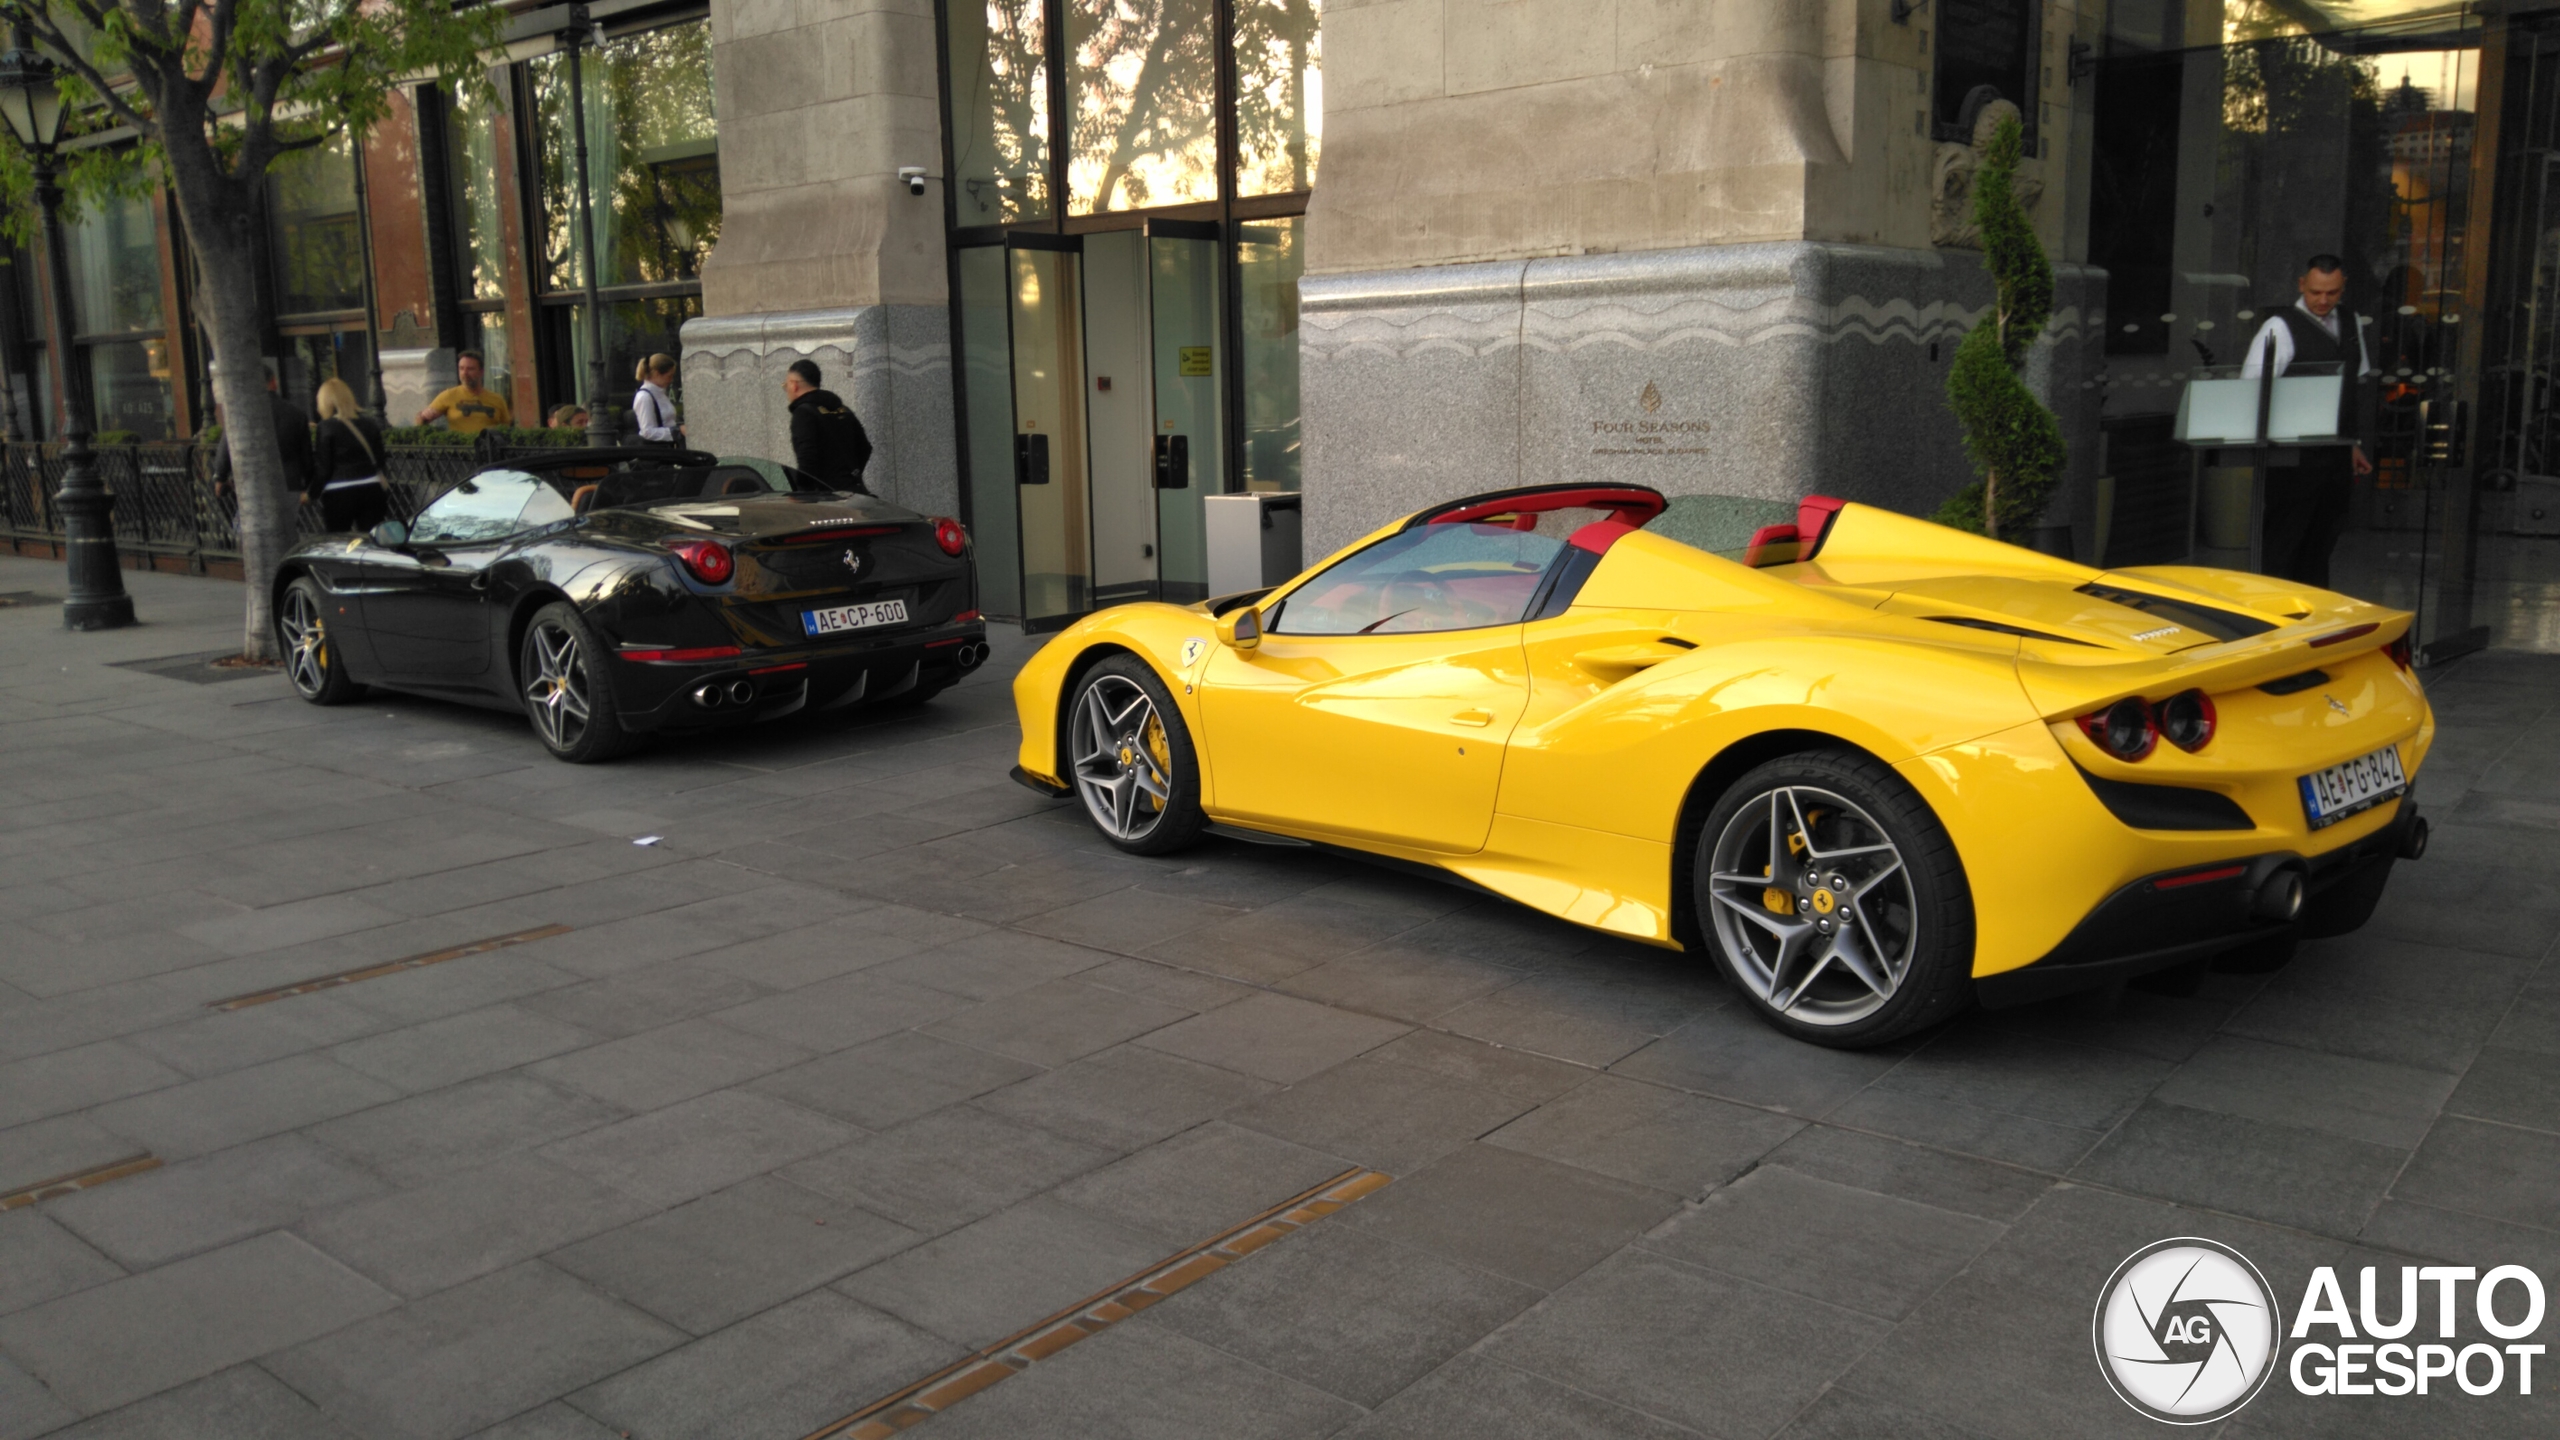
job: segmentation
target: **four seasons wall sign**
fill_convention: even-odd
[[[1661,413],[1667,401],[1657,384],[1649,381],[1635,398],[1636,415],[1595,418],[1588,421],[1592,443],[1589,453],[1594,456],[1617,457],[1695,457],[1707,454],[1705,442],[1712,425],[1704,419],[1665,418]]]

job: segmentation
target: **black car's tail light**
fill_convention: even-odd
[[[936,542],[946,554],[956,557],[963,553],[967,544],[967,535],[963,526],[955,519],[944,517],[933,520],[933,532]]]
[[[726,583],[734,573],[734,558],[727,547],[711,540],[685,540],[672,543],[669,548],[695,578],[706,584],[716,585]]]
[[[2100,711],[2078,717],[2078,725],[2098,748],[2113,758],[2128,762],[2137,762],[2149,756],[2156,747],[2158,735],[2150,707],[2138,698],[2126,698]]]
[[[2217,721],[2217,712],[2209,696],[2200,690],[2192,689],[2167,698],[2154,707],[2154,724],[2159,733],[2180,749],[2191,753],[2201,750],[2214,737]]]
[[[2409,637],[2405,632],[2401,636],[2385,644],[2383,651],[2397,668],[2405,672],[2411,668],[2413,660],[2413,651]]]

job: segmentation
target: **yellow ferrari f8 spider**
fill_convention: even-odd
[[[2280,964],[2296,937],[2338,935],[2366,923],[2395,861],[2423,853],[2427,831],[2411,793],[2435,726],[2410,658],[2408,614],[2271,577],[2183,566],[2098,570],[1866,506],[1815,497],[1783,522],[1740,531],[1731,501],[1587,485],[1533,487],[1468,498],[1411,515],[1276,588],[1185,606],[1144,602],[1095,612],[1054,637],[1016,678],[1023,783],[1080,801],[1095,826],[1124,851],[1165,854],[1211,830],[1240,839],[1334,847],[1436,867],[1535,909],[1639,942],[1709,951],[1765,1019],[1790,1034],[1835,1047],[1878,1044],[1980,1003],[2013,1004],[2176,967]]]

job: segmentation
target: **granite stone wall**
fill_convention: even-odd
[[[1989,308],[1992,287],[1975,253],[1812,242],[1773,242],[1309,277],[1301,283],[1307,551],[1311,560],[1424,503],[1478,491],[1553,481],[1637,482],[1672,493],[1711,493],[1786,499],[1820,491],[1925,515],[1971,476],[1942,390],[1957,338]],[[2032,359],[2029,382],[2061,412],[2074,451],[2071,475],[2047,523],[2081,518],[2097,451],[2095,391],[2082,388],[2100,349],[2091,320],[2103,296],[2103,272],[2064,265],[2054,324]]]
[[[837,309],[705,317],[687,322],[682,333],[681,379],[689,441],[716,453],[762,455],[788,462],[792,456],[781,378],[793,362],[806,357],[820,366],[825,386],[843,397],[861,418],[876,450],[865,480],[871,491],[927,514],[957,514],[959,508],[948,312],[941,306],[880,304]]]

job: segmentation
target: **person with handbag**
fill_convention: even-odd
[[[672,357],[662,353],[651,355],[640,361],[634,373],[640,387],[633,397],[632,410],[638,438],[642,444],[673,448],[680,445],[686,429],[679,421],[667,387],[675,378],[678,366]]]
[[[383,432],[376,422],[360,413],[351,390],[344,380],[334,377],[321,383],[315,398],[320,416],[305,502],[317,506],[325,529],[333,532],[368,531],[388,516],[388,496],[382,477]]]

